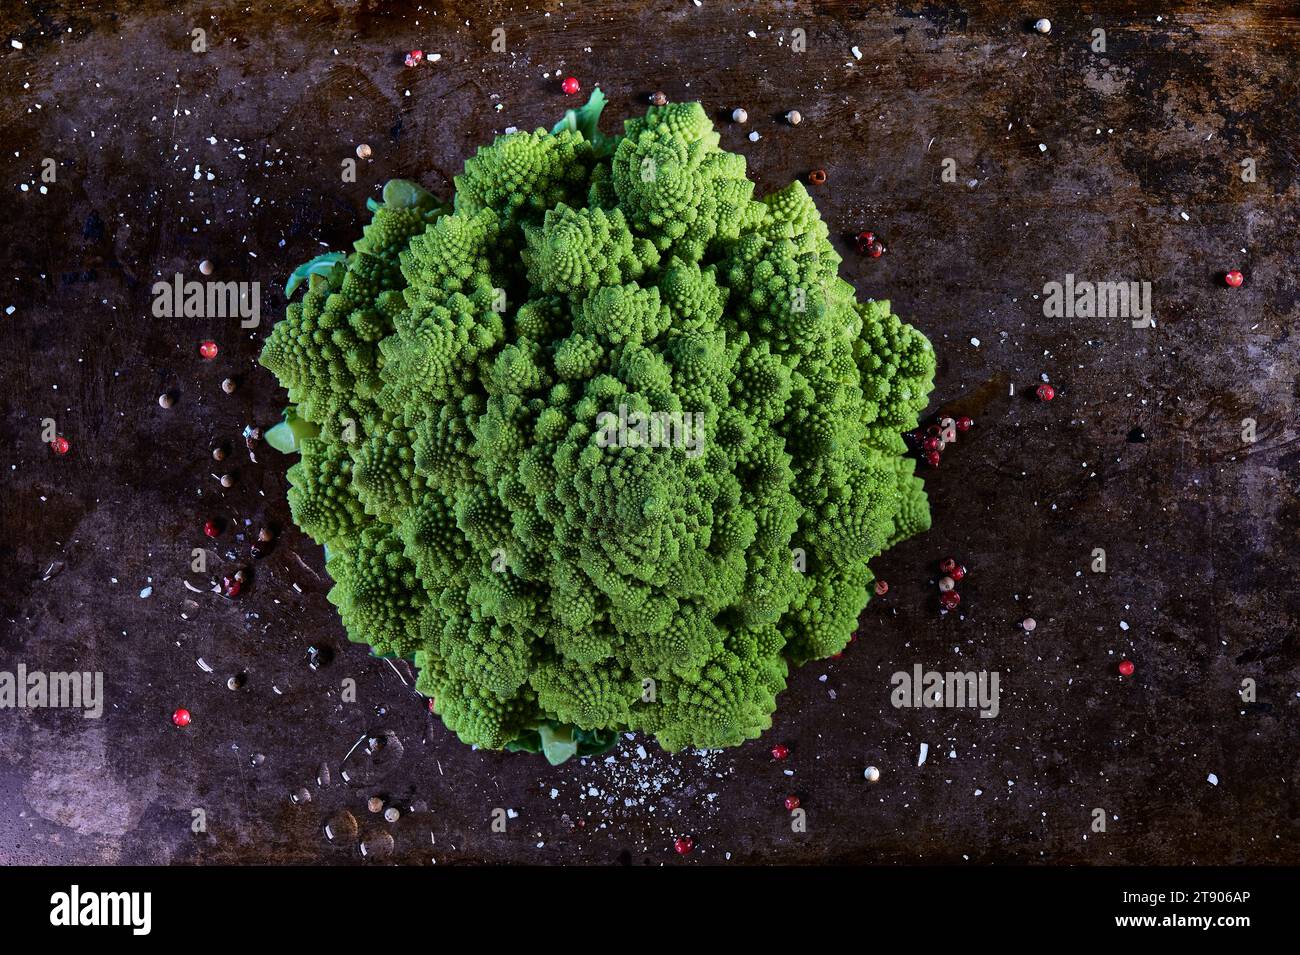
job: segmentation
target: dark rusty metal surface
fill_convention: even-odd
[[[1268,863],[1300,861],[1296,550],[1297,178],[1299,20],[1291,4],[1040,4],[1053,32],[1033,34],[1023,5],[686,3],[456,4],[435,9],[344,2],[249,14],[247,3],[11,3],[0,13],[5,264],[0,276],[0,558],[0,669],[102,670],[107,703],[98,721],[68,710],[0,710],[0,860],[7,862],[362,862],[356,839],[326,840],[322,820],[351,811],[374,860],[415,862],[675,862],[673,835],[694,836],[693,862],[873,862]],[[425,711],[406,665],[378,661],[347,641],[329,603],[321,553],[288,524],[284,457],[263,448],[251,463],[239,432],[277,420],[285,395],[254,361],[294,264],[351,241],[366,197],[389,176],[411,176],[445,197],[464,157],[504,127],[550,125],[566,105],[557,77],[572,74],[610,94],[605,127],[643,109],[647,92],[700,99],[714,115],[745,106],[749,125],[720,124],[724,147],[744,153],[762,192],[823,166],[830,179],[813,194],[835,234],[874,228],[890,251],[873,262],[841,240],[845,274],[863,295],[886,297],[933,340],[941,360],[933,407],[978,418],[929,481],[935,528],[876,562],[891,591],[864,611],[861,637],[843,657],[797,671],[766,738],[723,754],[668,756],[637,738],[613,760],[550,768],[538,757],[470,751]],[[217,279],[262,282],[263,327],[242,332],[234,321],[152,318],[150,285],[214,261]],[[1001,712],[891,707],[889,674],[914,666],[1000,672]],[[1044,318],[1043,284],[1065,278],[1151,282],[1155,328],[1135,330],[1125,318]],[[934,562],[952,552],[969,564],[961,615],[935,613]],[[255,576],[237,601],[185,590],[248,564]],[[188,571],[206,517],[229,520],[206,576]],[[283,534],[265,560],[247,561],[248,537],[267,522]],[[380,760],[359,760],[350,747],[382,729],[396,736]],[[208,450],[224,441],[239,482],[222,489]],[[374,147],[353,185],[341,182],[340,165],[362,141]],[[73,449],[60,459],[41,443],[42,419],[53,418]],[[809,831],[793,833],[781,799],[800,795]],[[372,794],[404,808],[395,824],[365,810]],[[1027,397],[1044,374],[1058,389],[1050,406]],[[413,47],[442,58],[407,70],[401,57]],[[56,159],[57,181],[40,192],[43,157]],[[312,643],[334,652],[318,670],[306,665]],[[1242,267],[1247,283],[1230,292],[1218,275]],[[205,337],[222,346],[212,363],[195,355]],[[208,53],[190,51],[192,28],[207,30]],[[1108,572],[1090,571],[1093,549],[1106,549]],[[507,53],[490,51],[495,26],[506,29]],[[1242,442],[1242,419],[1258,421],[1258,441]],[[774,120],[793,107],[805,118],[795,129]],[[509,810],[505,834],[490,831],[496,808]],[[807,31],[807,52],[790,51],[794,28]],[[1093,28],[1106,30],[1106,53],[1090,50]],[[1091,832],[1094,808],[1106,810],[1107,832]],[[177,706],[194,714],[185,730],[171,725]],[[792,749],[784,764],[767,754],[778,740]],[[1255,703],[1238,695],[1245,678],[1258,683]],[[341,700],[344,679],[356,680],[357,703]],[[1242,181],[1242,159],[1255,160],[1256,182]]]

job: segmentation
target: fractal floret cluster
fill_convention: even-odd
[[[757,200],[742,156],[728,152],[697,102],[654,107],[610,138],[595,131],[596,101],[553,129],[505,134],[466,162],[450,206],[408,181],[390,181],[352,253],[315,264],[303,294],[268,336],[261,359],[288,390],[301,458],[289,469],[289,502],[297,526],[326,548],[331,593],[349,637],[380,653],[412,658],[436,712],[464,742],[487,748],[589,747],[625,730],[652,734],[667,750],[735,746],[767,730],[791,666],[837,654],[851,638],[874,579],[867,562],[896,542],[929,527],[929,507],[900,433],[914,427],[934,381],[931,344],[880,300],[857,301],[813,201],[800,182]]]

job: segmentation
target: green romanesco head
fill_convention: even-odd
[[[653,107],[614,138],[584,136],[579,124],[502,136],[467,161],[448,207],[409,183],[391,182],[352,254],[312,282],[267,339],[261,361],[281,379],[299,416],[320,428],[289,473],[294,520],[329,550],[334,601],[351,639],[416,660],[421,690],[462,741],[486,747],[513,746],[529,733],[645,731],[667,748],[734,746],[767,730],[790,665],[834,655],[846,645],[869,595],[871,558],[930,524],[925,495],[899,433],[915,426],[933,383],[936,362],[929,342],[879,301],[857,302],[812,199],[798,182],[756,201],[743,157],[723,151],[704,109],[693,103]]]

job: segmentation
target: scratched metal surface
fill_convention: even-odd
[[[98,721],[67,710],[0,710],[0,861],[117,863],[864,862],[1274,863],[1300,861],[1296,547],[1297,195],[1297,14],[1288,3],[1196,4],[1040,3],[1053,33],[1032,34],[1022,5],[684,2],[442,6],[315,3],[298,12],[246,14],[247,4],[10,4],[0,13],[4,268],[0,277],[0,558],[0,669],[102,670],[107,704]],[[699,100],[720,117],[742,104],[750,125],[720,124],[724,147],[743,152],[762,192],[823,166],[830,179],[814,196],[836,236],[872,227],[890,250],[874,262],[840,239],[845,274],[864,296],[886,297],[933,340],[941,360],[933,407],[978,419],[929,480],[935,528],[876,562],[891,591],[864,611],[861,637],[843,657],[795,673],[767,738],[721,754],[666,756],[647,740],[628,740],[614,760],[550,768],[537,757],[471,751],[454,740],[409,688],[413,675],[349,645],[330,605],[320,552],[288,525],[284,458],[264,448],[251,463],[238,434],[276,420],[285,396],[254,362],[290,267],[351,240],[366,197],[389,176],[414,177],[445,197],[464,157],[504,127],[549,125],[566,105],[555,78],[570,73],[610,94],[605,127],[643,108],[649,91]],[[151,283],[214,260],[218,279],[262,282],[264,325],[149,317]],[[1000,714],[892,708],[889,675],[914,666],[1000,672]],[[1155,328],[1134,330],[1124,318],[1045,319],[1042,286],[1065,277],[1151,282]],[[260,562],[228,531],[213,550],[216,574],[251,565],[255,579],[235,602],[185,590],[190,555],[211,516],[282,528],[276,548]],[[961,615],[934,612],[933,562],[951,552],[970,565]],[[229,444],[239,483],[220,488],[208,450]],[[341,183],[339,165],[363,141],[374,147],[355,184]],[[73,449],[58,459],[40,441],[41,419],[53,417]],[[399,740],[368,761],[352,745],[383,730]],[[781,799],[800,795],[809,831],[792,833]],[[358,824],[330,843],[322,822],[343,810]],[[374,794],[404,811],[392,825],[365,809]],[[1058,389],[1051,406],[1025,397],[1045,373]],[[1235,265],[1247,273],[1242,289],[1226,291],[1217,275]],[[442,60],[406,70],[401,55],[414,47]],[[673,835],[692,834],[696,850],[683,861],[671,851]],[[41,158],[55,157],[58,179],[41,194]],[[334,652],[320,670],[305,663],[312,643]],[[223,350],[208,364],[194,350],[210,336]],[[193,27],[207,30],[208,53],[189,50]],[[490,51],[493,27],[506,28],[507,53]],[[1090,554],[1104,547],[1109,572],[1091,573]],[[1258,441],[1241,441],[1242,418],[1258,420]],[[509,810],[505,834],[490,831],[495,808]],[[798,129],[775,121],[791,107],[805,116]],[[793,28],[807,31],[807,52],[790,51]],[[184,731],[170,721],[178,705],[194,713]],[[1107,832],[1090,832],[1094,808],[1106,810]],[[1106,53],[1090,50],[1093,28],[1106,30]],[[1242,182],[1241,159],[1255,159],[1256,182]],[[1258,683],[1255,703],[1238,696],[1244,678]],[[957,183],[942,181],[943,159],[956,160]],[[778,740],[792,751],[779,765],[767,753]],[[1136,661],[1134,677],[1116,676],[1121,657]]]

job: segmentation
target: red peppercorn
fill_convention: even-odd
[[[1036,390],[1036,395],[1039,400],[1043,402],[1049,402],[1053,400],[1055,396],[1055,391],[1053,386],[1044,382],[1038,386]]]
[[[952,572],[956,569],[957,563],[954,558],[949,557],[940,561],[939,568],[942,573],[948,576],[952,576]]]
[[[1224,281],[1227,286],[1233,288],[1239,287],[1243,284],[1244,278],[1243,273],[1239,270],[1234,269],[1226,273],[1224,277]]]
[[[1131,676],[1135,670],[1135,665],[1129,660],[1125,659],[1120,662],[1118,666],[1118,672],[1124,676]]]
[[[178,727],[188,726],[192,719],[190,711],[184,708],[179,708],[174,711],[172,718],[174,724]]]
[[[199,354],[206,360],[213,360],[217,355],[219,350],[217,345],[214,341],[206,340],[199,345]]]
[[[51,448],[55,454],[61,456],[67,453],[70,449],[70,444],[66,438],[60,435],[54,437],[50,443]]]
[[[959,432],[966,432],[973,426],[974,420],[969,416],[961,416],[956,421],[956,427]]]
[[[940,451],[940,439],[935,437],[928,437],[923,443],[923,448],[927,451]]]
[[[579,81],[574,77],[570,76],[565,79],[562,84],[562,90],[565,95],[572,95],[578,93],[581,87]]]
[[[928,465],[932,468],[938,468],[941,460],[941,455],[937,450],[934,450],[926,452],[925,459]]]
[[[880,241],[873,241],[870,245],[868,251],[869,256],[873,258],[878,258],[882,256],[885,251],[885,247]]]
[[[889,587],[887,582],[883,580],[878,580],[875,584],[875,594],[878,596],[882,596],[888,593]]]
[[[421,50],[412,50],[405,56],[405,65],[408,67],[413,67],[418,65],[423,59],[423,54]]]
[[[231,598],[238,596],[242,588],[242,584],[240,580],[230,577],[223,577],[221,586],[224,595]]]
[[[870,249],[875,240],[874,233],[869,231],[859,232],[855,239],[855,243],[856,249],[859,254],[866,254]]]
[[[785,760],[789,754],[789,749],[786,745],[778,743],[772,746],[771,753],[772,757],[777,760]]]
[[[203,529],[205,535],[210,538],[215,538],[219,536],[220,530],[219,526],[216,521],[210,519],[205,522]]]
[[[786,797],[784,801],[784,805],[787,810],[792,812],[796,809],[798,809],[801,803],[799,797],[792,795]]]
[[[679,836],[674,841],[674,849],[680,855],[685,855],[691,852],[694,845],[692,837],[688,836]]]
[[[963,579],[967,572],[965,565],[956,565],[948,574],[955,582],[959,582]]]
[[[945,592],[940,595],[940,603],[943,608],[950,611],[955,609],[960,604],[961,600],[960,594],[955,590]]]
[[[827,174],[825,170],[821,168],[813,169],[807,176],[811,184],[820,186],[826,183],[827,179]]]

